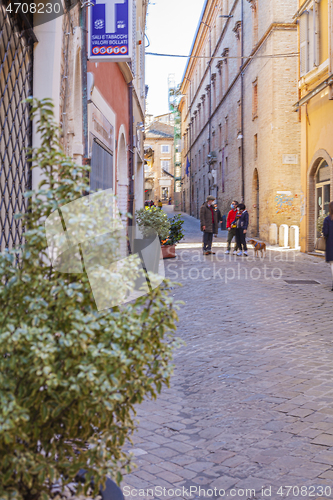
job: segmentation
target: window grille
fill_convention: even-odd
[[[27,13],[23,21],[18,14],[13,15],[5,9],[9,4],[4,0],[0,0],[0,196],[0,251],[24,244],[24,232],[21,221],[14,218],[15,214],[27,212],[28,204],[24,194],[31,186],[31,171],[26,148],[32,147],[32,128],[29,113],[29,106],[22,101],[32,94],[32,79],[33,41],[32,20]]]
[[[90,187],[92,191],[96,191],[99,189],[105,190],[113,187],[113,156],[95,141],[94,140],[92,147],[91,167],[90,178]]]

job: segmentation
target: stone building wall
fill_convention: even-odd
[[[215,195],[222,213],[227,213],[232,199],[242,200],[242,160],[244,161],[244,201],[250,213],[252,235],[257,233],[258,205],[260,237],[268,239],[269,224],[273,223],[300,224],[300,126],[298,114],[291,109],[297,98],[297,57],[268,57],[274,54],[297,54],[297,27],[292,19],[297,5],[297,0],[277,2],[270,0],[244,0],[243,22],[244,40],[243,77],[244,98],[243,105],[243,130],[241,124],[242,91],[241,86],[241,57],[242,16],[240,0],[233,1],[228,14],[233,16],[227,20],[220,21],[219,3],[213,0],[207,3],[193,48],[192,55],[209,54],[209,31],[212,41],[217,40],[216,48],[212,43],[211,73],[206,60],[207,70],[203,71],[202,59],[192,59],[187,66],[181,92],[186,96],[181,103],[183,146],[183,199],[187,213],[192,209],[192,215],[198,216],[198,208],[209,193]],[[209,148],[209,116],[207,112],[210,96],[212,101],[211,128],[211,144]],[[191,176],[184,175],[187,157],[191,157]],[[204,106],[206,110],[206,120],[198,126],[198,116]],[[253,117],[254,88],[257,84],[257,113]],[[209,172],[212,168],[216,171],[215,182],[209,186]],[[212,164],[207,156],[212,150],[216,159]],[[288,162],[296,158],[295,164],[283,164],[283,154]],[[254,9],[257,5],[257,29],[256,31]],[[259,181],[259,199],[257,195],[257,177]],[[242,143],[244,148],[244,154],[242,158]],[[191,188],[193,197],[190,203]],[[192,122],[191,131],[188,125]]]
[[[82,137],[82,96],[81,57],[81,39],[80,16],[80,5],[79,3],[66,11],[62,18],[61,63],[60,76],[60,97],[59,101],[60,111],[59,115],[61,128],[63,133],[62,140],[64,150],[67,155],[73,158],[79,163],[81,163],[83,154]]]

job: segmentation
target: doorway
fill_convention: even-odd
[[[169,188],[167,187],[162,187],[162,201],[168,201],[169,197]]]
[[[254,228],[255,236],[258,237],[260,236],[260,217],[259,196],[259,179],[258,170],[256,169],[254,170],[253,179],[253,198],[254,218],[255,224]]]
[[[315,221],[316,225],[315,230],[316,237],[318,238],[321,236],[321,232],[320,228],[322,219],[328,215],[330,199],[330,168],[325,159],[322,159],[318,167],[316,175],[316,199],[315,208],[316,206]]]

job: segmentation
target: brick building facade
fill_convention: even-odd
[[[207,0],[204,7],[191,50],[191,57],[187,64],[181,86],[183,98],[180,104],[182,119],[182,209],[198,218],[200,206],[208,194],[215,195],[222,213],[226,213],[232,199],[244,200],[250,215],[250,228],[251,234],[268,240],[270,224],[299,225],[301,201],[300,176],[300,127],[299,118],[292,107],[297,96],[297,27],[293,17],[297,1],[277,2],[270,0]]]

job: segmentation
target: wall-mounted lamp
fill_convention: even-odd
[[[238,141],[239,140],[243,139],[243,137],[242,133],[239,133],[237,137]]]

